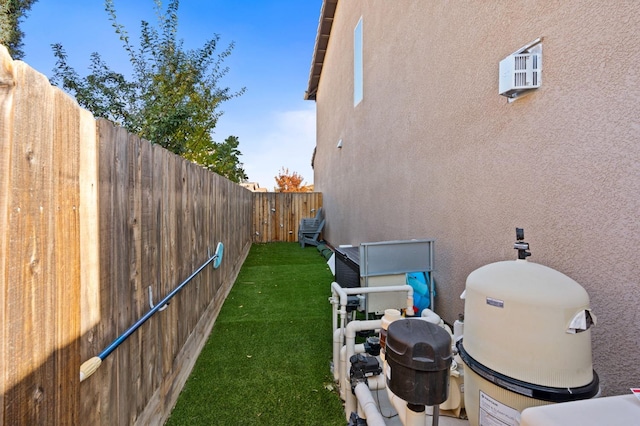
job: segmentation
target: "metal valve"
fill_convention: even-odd
[[[514,249],[518,249],[518,259],[524,260],[529,256],[532,254],[528,251],[529,249],[529,244],[523,241],[524,239],[524,228],[516,228],[516,240],[517,240],[514,244]]]

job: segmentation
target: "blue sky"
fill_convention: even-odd
[[[221,108],[224,112],[215,130],[214,140],[222,141],[230,135],[238,136],[242,155],[240,159],[250,180],[272,190],[275,185],[274,178],[283,166],[302,175],[306,183],[313,183],[311,158],[315,144],[315,103],[302,100],[306,89],[322,0],[181,0],[179,12],[178,38],[183,39],[185,48],[199,48],[217,32],[221,37],[218,53],[231,42],[235,42],[233,54],[223,62],[231,69],[221,83],[234,91],[246,87],[246,93],[223,104]],[[23,23],[25,62],[40,72],[51,77],[55,62],[50,45],[61,42],[67,53],[69,62],[80,75],[86,75],[91,52],[98,52],[112,69],[126,74],[130,68],[127,57],[104,11],[104,0],[38,0]],[[129,32],[131,41],[137,44],[141,19],[156,25],[154,0],[114,0],[119,20]]]

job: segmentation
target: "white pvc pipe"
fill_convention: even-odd
[[[388,292],[407,291],[407,309],[406,311],[408,315],[413,315],[413,289],[410,285],[391,286],[342,288],[336,281],[331,283],[332,297],[328,299],[332,305],[333,345],[334,380],[338,382],[341,388],[343,383],[340,380],[342,369],[337,370],[340,360],[340,349],[342,345],[344,337],[344,331],[346,320],[348,295],[381,292]],[[338,314],[340,314],[340,324],[338,327]],[[337,308],[339,303],[340,309]]]
[[[405,406],[406,414],[404,426],[426,426],[426,409],[420,412],[416,412],[412,410]]]
[[[338,326],[337,315],[340,314],[340,328],[344,328],[345,324],[347,311],[348,295],[352,295],[372,293],[407,291],[407,304],[406,315],[413,316],[413,288],[408,285],[369,287],[342,288],[336,281],[331,283],[332,296],[329,300],[335,308],[332,311],[332,321],[334,331]],[[340,310],[337,309],[338,302],[340,305]],[[336,299],[336,295],[339,297]]]
[[[433,311],[431,309],[425,308],[422,312],[421,317],[428,321],[427,322],[431,323],[435,325],[440,325],[441,319],[441,317]]]
[[[346,355],[345,368],[342,372],[342,379],[340,385],[345,387],[346,391],[345,392],[345,414],[348,421],[351,412],[355,412],[357,408],[354,395],[349,391],[351,384],[350,385],[349,371],[351,366],[350,357],[355,354],[355,336],[358,331],[379,329],[381,326],[381,320],[370,320],[366,321],[352,321],[346,326],[345,335]]]
[[[340,386],[342,384],[343,372],[347,371],[347,379],[350,384],[350,375],[347,369],[346,364],[346,345],[343,345],[339,351],[339,365],[338,378],[337,382],[339,386],[340,396],[342,400],[346,400],[345,390],[345,386]],[[354,348],[354,354],[365,353],[364,344],[356,344]],[[350,386],[348,388],[350,391]]]
[[[379,329],[381,325],[380,320],[364,321],[351,321],[345,327],[346,321],[348,296],[360,294],[394,292],[403,291],[407,291],[407,304],[406,315],[413,316],[413,288],[408,285],[385,286],[375,287],[363,287],[343,288],[336,282],[331,283],[332,296],[329,300],[333,307],[332,311],[333,335],[334,342],[333,347],[334,377],[338,382],[341,397],[344,393],[346,418],[348,419],[351,412],[356,410],[353,393],[346,389],[350,389],[350,381],[349,374],[350,364],[349,360],[351,356],[355,354],[355,331]],[[348,337],[345,343],[347,353],[343,369],[340,354],[342,341],[344,336]],[[349,337],[347,330],[351,327],[353,336]],[[340,323],[338,327],[338,313],[340,316]],[[339,370],[336,375],[336,366],[339,365]],[[336,309],[339,299],[340,309]]]
[[[383,374],[379,374],[381,375],[372,376],[367,378],[369,390],[380,390],[385,388],[386,386],[386,380]]]
[[[350,366],[346,367],[346,344],[340,350],[340,362],[338,372],[338,379],[335,381],[340,385],[344,384],[342,380],[343,374],[341,373],[345,371],[349,372],[349,376],[348,380],[349,386],[346,391],[350,391]],[[367,378],[370,390],[377,390],[384,389],[386,386],[386,378],[382,375],[372,376]],[[365,353],[364,344],[356,344],[354,347],[354,354]],[[346,398],[345,387],[347,386],[339,386],[339,394],[343,402]],[[334,368],[334,374],[336,369]]]
[[[338,383],[341,384],[341,380],[344,376],[343,372],[346,372],[348,377],[350,372],[346,365],[346,354],[347,348],[344,344],[339,351],[340,366]],[[364,344],[355,344],[354,349],[354,354],[365,353]],[[344,391],[341,387],[341,396]],[[345,400],[344,396],[342,399]]]
[[[378,408],[372,396],[368,386],[363,382],[357,385],[354,389],[358,404],[364,412],[366,420],[368,426],[384,426],[386,425],[385,421]]]
[[[386,388],[389,401],[396,411],[400,420],[403,425],[405,425],[406,417],[406,401],[405,401],[396,395],[390,390],[388,386]]]
[[[340,363],[340,352],[343,341],[343,336],[342,332],[343,330],[339,328],[334,330],[333,337],[333,369],[334,381],[339,383],[340,377],[341,368]]]
[[[403,426],[426,426],[426,410],[420,412],[416,412],[408,408],[406,401],[396,395],[387,387],[387,391],[388,399],[395,409]]]
[[[332,329],[335,330],[338,328],[337,319],[337,306],[339,303],[339,299],[336,299],[335,295],[332,290],[332,297],[329,298],[329,302],[331,303],[332,307]]]
[[[386,388],[388,400],[395,409],[399,417],[402,424],[405,425],[406,417],[406,401],[395,395],[390,389],[388,385]],[[388,368],[389,368],[386,360],[383,365],[383,374],[386,378],[388,374],[387,372]]]
[[[334,330],[337,326],[337,316],[339,312],[343,321],[346,315],[347,295],[337,282],[332,282],[331,286],[332,294],[332,302],[336,308],[333,316]],[[344,323],[345,322],[341,321],[340,328],[344,328]],[[338,311],[337,307],[338,303],[341,307],[340,311]],[[336,301],[336,294],[339,297]]]
[[[416,412],[408,408],[407,402],[392,392],[388,386],[386,387],[388,399],[397,412],[403,426],[422,426],[426,425],[426,410],[421,412]],[[388,366],[386,360],[383,366],[383,374],[386,378]]]
[[[338,385],[340,389],[341,395],[345,392],[341,389],[340,374],[341,370],[336,370],[340,368],[340,349],[344,341],[344,331],[346,315],[347,296],[336,281],[331,284],[332,293],[332,297],[329,299],[333,306],[332,312],[333,332],[334,341],[333,350],[334,374],[334,379],[338,381]],[[340,324],[338,328],[338,313],[340,314]],[[338,304],[341,304],[341,309],[338,311]],[[337,294],[340,298],[335,298]]]
[[[348,295],[352,295],[372,293],[377,293],[407,291],[406,315],[411,316],[414,314],[413,307],[414,303],[413,298],[413,288],[409,285],[381,286],[377,287],[361,287],[343,288],[336,282],[331,283],[332,293],[337,294],[340,299],[341,311],[340,309],[341,319],[343,314],[343,310],[346,317],[346,308]]]
[[[387,286],[373,287],[363,287],[343,288],[336,282],[332,282],[331,286],[332,292],[332,296],[329,300],[334,305],[335,309],[332,310],[332,315],[333,329],[335,330],[337,326],[337,314],[340,313],[340,328],[344,328],[345,324],[347,311],[346,310],[349,295],[365,294],[370,293],[379,293],[405,291],[407,292],[407,298],[406,315],[413,316],[413,288],[408,285]],[[337,309],[337,304],[340,303],[340,310]],[[339,298],[335,298],[336,294]]]

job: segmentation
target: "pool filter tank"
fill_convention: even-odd
[[[521,411],[528,407],[591,398],[599,392],[598,375],[593,371],[590,327],[595,324],[595,317],[590,311],[588,295],[582,286],[567,276],[551,268],[527,261],[530,254],[521,229],[517,229],[517,241],[514,248],[518,250],[518,260],[492,263],[474,271],[467,277],[465,293],[465,324],[464,337],[458,344],[458,349],[465,364],[465,405],[471,426],[492,425],[519,426]]]

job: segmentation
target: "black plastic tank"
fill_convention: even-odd
[[[335,247],[335,280],[342,288],[349,288],[360,287],[360,260],[359,247]]]
[[[394,394],[411,404],[432,406],[441,404],[447,399],[449,382],[449,370],[452,362],[451,343],[451,337],[443,328],[418,318],[397,320],[390,324],[387,331],[386,348],[386,360],[388,364],[387,377],[387,385]]]

